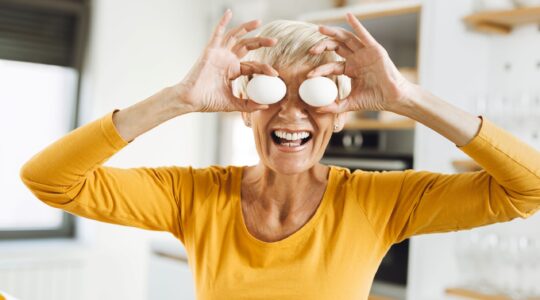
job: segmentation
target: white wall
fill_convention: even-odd
[[[474,100],[478,93],[529,90],[535,89],[540,81],[539,71],[535,64],[540,60],[540,44],[539,33],[532,24],[518,29],[508,36],[491,36],[467,31],[461,19],[472,11],[472,0],[444,1],[424,1],[421,32],[420,77],[421,85],[444,99],[471,112],[475,110]],[[536,215],[526,220],[516,220],[509,223],[498,224],[457,233],[433,234],[414,237],[411,243],[408,295],[408,299],[442,299],[444,289],[456,283],[458,279],[455,256],[455,241],[458,236],[469,235],[473,232],[486,232],[522,234],[540,236],[540,216]],[[419,125],[416,132],[415,151],[415,168],[439,172],[452,173],[451,160],[466,157],[454,144],[424,126]],[[513,67],[510,73],[504,71],[503,65],[508,61],[512,62]],[[539,150],[540,145],[534,144]]]
[[[206,1],[159,0],[155,1],[137,0],[95,0],[93,6],[91,35],[84,73],[82,123],[93,120],[116,108],[125,108],[149,96],[166,86],[174,84],[183,78],[200,53],[208,37],[210,27]],[[145,299],[147,294],[149,251],[149,239],[162,238],[162,235],[125,227],[117,226],[82,219],[81,224],[83,240],[92,250],[86,294],[86,299]],[[105,164],[113,166],[126,167],[172,165],[187,165],[202,166],[214,163],[215,149],[212,139],[215,134],[215,116],[208,114],[195,114],[175,118],[140,136]]]

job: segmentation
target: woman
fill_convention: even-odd
[[[242,38],[260,25],[257,20],[225,32],[232,13],[228,10],[221,19],[201,57],[183,81],[123,110],[116,109],[99,119],[73,131],[34,156],[21,170],[21,178],[37,197],[49,205],[92,219],[147,229],[169,231],[185,245],[196,282],[198,299],[366,299],[375,273],[390,245],[417,234],[459,230],[531,215],[540,207],[540,153],[483,118],[474,116],[451,105],[404,79],[383,49],[351,14],[346,17],[354,31],[295,22],[276,22],[268,24],[257,37]],[[365,172],[324,165],[319,162],[332,133],[343,129],[345,112],[359,110],[389,110],[416,120],[442,134],[483,167],[483,171],[452,175],[410,170],[399,172]],[[207,168],[173,167],[121,169],[101,166],[105,161],[141,134],[170,119],[189,112],[241,111],[246,125],[252,127],[260,160],[256,166],[214,166]],[[231,90],[231,81],[255,74],[279,75],[287,85],[287,95],[276,104],[262,105],[235,97],[245,94],[245,89]],[[302,80],[317,76],[338,77],[342,97],[347,91],[344,76],[351,78],[351,87],[347,97],[323,108],[311,107],[300,100],[297,91]],[[286,133],[307,132],[309,138],[290,142],[278,137],[278,131]]]

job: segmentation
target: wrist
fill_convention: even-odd
[[[425,98],[422,94],[426,92],[418,85],[409,82],[403,89],[402,97],[397,101],[394,102],[395,104],[387,109],[389,111],[414,119],[415,113],[418,113],[418,109],[421,105],[420,101]]]
[[[164,98],[168,107],[178,115],[194,112],[197,110],[184,99],[186,94],[185,89],[181,84],[177,84],[177,85],[165,88],[161,92],[164,93]]]

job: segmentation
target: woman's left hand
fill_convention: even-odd
[[[387,52],[371,35],[352,14],[347,14],[347,22],[352,26],[354,33],[348,31],[342,28],[321,26],[319,31],[330,38],[322,41],[312,47],[310,53],[319,54],[325,51],[334,51],[346,60],[327,63],[317,67],[308,73],[308,77],[335,75],[345,75],[351,78],[351,92],[347,97],[317,110],[319,112],[329,112],[338,113],[348,111],[368,110],[375,111],[386,110],[400,113],[400,107],[405,105],[409,95],[415,85],[405,79],[390,59]]]

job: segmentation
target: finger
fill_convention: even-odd
[[[315,55],[320,54],[324,51],[334,51],[339,55],[344,58],[349,56],[353,54],[352,50],[348,48],[345,44],[331,39],[327,39],[318,43],[312,47],[309,51],[310,53]]]
[[[343,75],[345,71],[345,62],[341,61],[337,62],[332,62],[321,65],[317,67],[310,71],[307,75],[308,78],[320,76],[337,75]]]
[[[234,97],[230,111],[252,112],[260,110],[264,110],[269,108],[269,105],[267,105],[259,104],[251,100],[247,99],[242,99]]]
[[[236,54],[238,58],[244,57],[250,50],[254,50],[263,47],[270,47],[276,44],[277,40],[273,38],[261,37],[254,37],[240,40],[231,50],[232,52]]]
[[[357,50],[363,48],[364,46],[358,37],[352,33],[344,29],[340,28],[325,26],[320,26],[319,31],[323,34],[333,38],[343,43],[352,50]]]
[[[347,13],[347,20],[348,22],[352,27],[355,33],[360,40],[364,45],[373,45],[377,43],[375,39],[373,37],[368,31],[352,13]]]
[[[239,38],[249,32],[259,27],[262,21],[258,20],[253,20],[248,22],[244,23],[228,32],[225,36],[224,40],[224,44],[225,44],[229,47],[230,47],[235,44],[238,39]]]
[[[210,42],[211,45],[218,45],[221,43],[225,29],[232,17],[232,11],[228,8],[222,16],[218,24],[215,28],[212,35]]]
[[[317,108],[315,111],[318,113],[333,113],[335,114],[344,112],[349,111],[350,103],[348,99],[344,99],[342,100],[337,100],[331,104],[323,107]]]
[[[231,78],[232,81],[242,75],[247,76],[255,74],[264,74],[270,76],[277,76],[278,72],[273,67],[268,64],[261,63],[252,61],[248,62],[241,62],[240,65],[240,74],[235,78]]]

